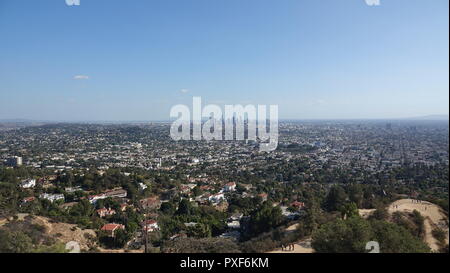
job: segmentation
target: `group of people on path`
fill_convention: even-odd
[[[421,201],[423,200],[411,199],[412,204],[413,203],[422,204],[426,204],[426,202]],[[394,205],[391,206],[395,209],[399,209],[399,205],[392,204]],[[425,205],[424,210],[427,210],[427,206],[426,207]]]
[[[294,243],[291,243],[287,244],[282,244],[281,247],[282,251],[293,251],[295,249],[295,245]]]
[[[417,200],[413,199],[412,202],[412,203],[416,203],[423,204],[421,203],[426,204],[428,203],[421,201],[423,200]],[[427,210],[427,206],[425,206],[424,208],[425,212]]]

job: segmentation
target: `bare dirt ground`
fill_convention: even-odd
[[[374,209],[359,209],[359,215],[365,219],[366,219],[376,210]]]
[[[96,238],[96,234],[94,230],[88,229],[83,230],[72,224],[56,222],[53,221],[48,218],[40,216],[31,216],[31,223],[46,227],[45,228],[45,234],[65,244],[69,242],[74,241],[78,243],[81,250],[88,250],[93,244],[88,237]],[[23,221],[29,216],[28,214],[18,213],[17,216],[17,221]],[[0,226],[4,225],[14,219],[4,219],[0,222]]]
[[[409,199],[403,199],[393,202],[388,208],[388,210],[391,214],[396,211],[407,212],[411,212],[415,210],[419,211],[424,218],[425,216],[425,241],[430,247],[434,251],[438,251],[439,247],[436,240],[432,235],[432,231],[435,227],[439,227],[446,231],[446,242],[448,245],[449,239],[449,229],[447,225],[448,218],[447,217],[440,207],[436,205],[429,202],[417,200]]]
[[[46,227],[46,233],[52,237],[64,243],[69,243],[67,242],[73,241],[77,242],[80,246],[81,250],[88,250],[92,243],[88,238],[89,236],[95,239],[96,235],[95,230],[89,229],[82,230],[75,225],[66,223],[54,222],[47,218],[39,216],[34,216],[32,222],[34,224],[42,225]]]
[[[24,213],[18,213],[17,216],[17,220],[22,221],[30,214]],[[13,219],[13,217],[8,218],[10,219],[4,218],[0,219],[0,226],[2,226],[10,221],[14,220]]]

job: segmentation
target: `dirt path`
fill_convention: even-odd
[[[144,253],[144,251],[142,250],[133,250],[117,249],[106,249],[99,247],[98,246],[99,253]]]
[[[273,251],[267,252],[270,253],[313,253],[313,249],[311,246],[311,239],[309,238],[298,242],[294,244],[294,250],[290,251],[286,250],[281,250],[281,248],[277,249]]]
[[[294,243],[294,250],[289,251],[287,250],[281,250],[281,248],[276,248],[278,249],[265,253],[313,253],[313,249],[311,246],[311,238],[308,238]],[[285,229],[286,234],[287,233],[294,232],[299,224],[293,224]]]
[[[377,209],[359,209],[359,214],[362,218],[366,219]]]
[[[424,222],[425,231],[426,231],[424,240],[430,247],[433,251],[439,251],[438,241],[433,237],[432,232],[433,229],[432,224],[429,218],[427,217]],[[448,241],[448,234],[447,236],[447,243]]]

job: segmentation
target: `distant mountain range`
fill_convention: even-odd
[[[34,122],[36,121],[25,119],[0,119],[0,122],[5,123],[17,123]]]
[[[439,121],[448,121],[449,119],[449,115],[429,115],[425,116],[422,116],[410,118],[406,118],[406,120],[422,120]]]

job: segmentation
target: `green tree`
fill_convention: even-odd
[[[367,242],[371,241],[372,237],[371,229],[369,223],[360,217],[352,217],[345,220],[339,219],[333,222],[324,225],[313,233],[312,247],[314,248],[316,252],[323,253],[361,253],[365,252],[365,247]]]
[[[420,238],[423,238],[425,235],[425,226],[424,221],[425,223],[425,219],[418,210],[414,210],[412,214],[412,219],[416,227],[416,231],[414,235]]]
[[[342,218],[347,218],[359,216],[359,212],[356,204],[352,202],[348,203],[347,203],[341,206],[340,210]]]
[[[202,223],[198,223],[195,225],[191,226],[187,228],[187,233],[189,237],[200,238],[211,237],[211,229],[209,225]]]
[[[178,209],[176,212],[177,215],[191,215],[193,212],[193,207],[190,201],[186,199],[184,199],[180,201]]]
[[[129,240],[130,239],[128,234],[125,230],[119,229],[115,232],[114,242],[115,246],[115,247],[119,248],[123,248]]]
[[[325,224],[313,234],[313,238],[312,245],[316,252],[333,253],[363,253],[368,251],[365,248],[367,242],[372,241],[379,242],[381,253],[425,253],[430,251],[428,246],[418,238],[413,236],[408,230],[396,224],[378,220],[373,220],[369,221],[359,217],[352,217],[345,220],[341,219]]]
[[[363,202],[364,198],[364,193],[361,185],[355,184],[348,186],[348,191],[349,199],[350,201],[355,203],[356,204],[358,208],[362,207]]]
[[[30,252],[33,246],[32,244],[32,240],[29,236],[24,233],[20,231],[12,231],[12,232],[5,230],[0,230],[0,253],[26,253]]]
[[[393,223],[389,223],[384,221],[375,220],[371,222],[371,224],[375,239],[380,245],[380,251],[383,253],[426,253],[430,251],[430,249],[423,241],[416,237],[415,237],[406,229]]]
[[[250,229],[252,234],[255,235],[265,232],[269,231],[274,228],[281,224],[283,218],[281,210],[279,207],[274,207],[270,202],[265,202],[262,206],[251,215],[250,222]]]
[[[342,187],[338,186],[333,186],[330,190],[326,198],[325,205],[326,209],[329,211],[338,211],[345,203],[347,199],[347,195]]]
[[[389,213],[386,207],[382,206],[383,207],[378,207],[369,218],[371,219],[380,220],[387,220],[389,217]]]
[[[174,214],[176,210],[176,208],[173,203],[169,202],[164,202],[163,204],[162,202],[160,209],[162,213],[170,215]]]

